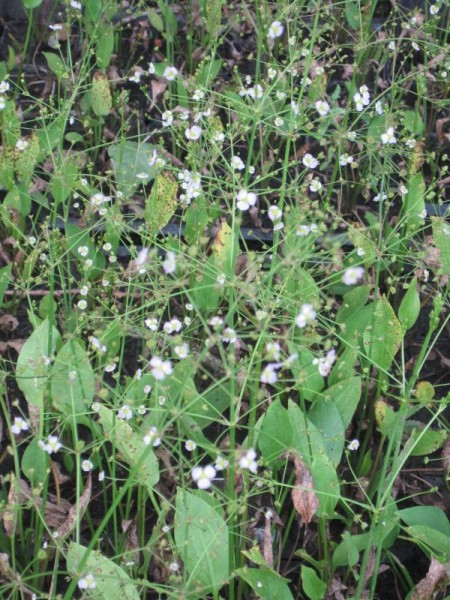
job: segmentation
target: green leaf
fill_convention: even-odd
[[[364,251],[364,264],[367,268],[374,264],[378,260],[377,253],[377,244],[369,237],[369,233],[366,229],[349,226],[348,231],[348,235],[350,240],[355,247],[356,248],[362,248]]]
[[[417,320],[420,312],[420,297],[417,289],[418,283],[417,277],[414,277],[409,286],[406,293],[403,298],[398,311],[398,315],[400,322],[405,330],[412,328]]]
[[[105,69],[109,66],[114,49],[115,31],[113,24],[108,24],[107,26],[103,26],[98,29],[95,53],[97,61],[97,66],[101,69]]]
[[[48,52],[42,52],[46,59],[49,69],[55,74],[58,80],[60,80],[67,77],[67,69],[65,64],[58,54]]]
[[[419,430],[414,430],[413,436],[418,439],[411,451],[411,456],[422,456],[431,454],[443,446],[447,439],[448,435],[445,430],[437,431],[430,429],[423,431]]]
[[[164,22],[162,18],[156,10],[156,9],[152,8],[148,8],[147,13],[148,19],[152,27],[161,33],[164,32]]]
[[[281,404],[278,399],[270,405],[264,417],[259,436],[258,442],[263,458],[270,463],[274,462],[279,458],[282,453],[291,448],[293,440],[293,433],[288,412]]]
[[[52,368],[51,383],[51,388],[52,402],[54,407],[65,415],[68,416],[84,414],[92,402],[94,397],[95,387],[95,380],[93,371],[87,354],[81,343],[77,340],[70,340],[59,350]]]
[[[90,277],[93,278],[101,274],[105,267],[105,258],[102,251],[97,251],[96,246],[89,236],[89,231],[71,223],[65,223],[65,230],[68,248],[71,254],[79,261],[83,262],[87,259],[93,260],[93,267],[90,273]],[[81,257],[78,251],[79,246],[86,246],[88,249],[88,253],[86,257]]]
[[[405,110],[400,115],[400,119],[403,125],[412,135],[420,137],[423,135],[425,127],[424,123],[420,115],[419,111]]]
[[[119,566],[96,550],[91,550],[83,569],[84,574],[92,573],[95,579],[96,585],[95,592],[92,596],[99,600],[139,600],[140,596],[132,580],[126,572]],[[69,572],[73,577],[80,578],[80,574],[79,565],[88,549],[87,547],[71,542],[66,557],[67,568]]]
[[[343,540],[336,548],[333,554],[332,561],[333,570],[343,566],[348,566],[352,567],[357,564],[359,557],[359,553],[366,548],[366,546],[369,541],[369,533],[352,535],[347,531],[342,534]]]
[[[12,267],[12,263],[10,263],[4,267],[0,271],[0,307],[4,307],[4,295],[10,283]]]
[[[50,327],[48,320],[44,320],[36,329],[26,341],[21,350],[18,357],[16,369],[16,378],[19,388],[23,392],[28,403],[34,406],[43,406],[44,395],[47,388],[47,378],[49,367],[48,359],[53,355],[60,340],[60,336],[58,330],[54,327]]]
[[[211,84],[215,79],[219,73],[222,66],[222,60],[218,59],[212,59],[214,60],[204,61],[201,66],[197,72],[196,77],[200,85],[207,89],[211,86]],[[221,0],[218,1],[221,2]]]
[[[325,400],[331,400],[338,411],[340,415],[344,429],[346,429],[349,425],[358,405],[361,395],[362,388],[361,377],[355,376],[342,381],[332,386],[323,392]]]
[[[122,143],[113,144],[108,147],[108,153],[112,161],[116,181],[121,191],[125,193],[130,193],[136,189],[141,183],[136,176],[139,173],[145,173],[149,176],[147,181],[153,180],[155,175],[155,168],[149,166],[149,161],[152,157],[152,153],[159,147],[152,144],[135,142],[128,140]]]
[[[22,471],[30,482],[33,488],[38,488],[43,485],[48,475],[49,457],[48,453],[42,450],[39,444],[39,437],[35,436],[25,450],[22,457],[21,466]]]
[[[349,345],[342,354],[340,354],[328,378],[330,386],[334,385],[352,377],[355,371],[355,367],[359,357],[359,351],[357,347],[353,347]]]
[[[314,356],[309,350],[303,350],[298,353],[298,359],[292,363],[291,368],[295,380],[296,386],[305,399],[312,400],[316,397],[316,394],[322,390],[324,385],[324,380],[319,372],[316,364],[313,364]],[[297,352],[295,346],[291,346],[290,349],[291,353]]]
[[[33,9],[39,7],[42,3],[43,0],[22,0],[22,1],[24,8],[29,9]]]
[[[164,227],[170,220],[174,214],[178,204],[177,196],[178,190],[178,184],[174,177],[168,172],[157,176],[149,196],[146,202],[144,217],[149,230],[150,235],[154,235]]]
[[[423,174],[420,172],[411,176],[407,184],[408,193],[403,198],[403,219],[408,229],[415,228],[421,226],[424,221],[421,215],[425,209],[425,193],[426,187]]]
[[[402,328],[391,306],[384,295],[376,304],[372,322],[368,324],[364,332],[364,343],[366,355],[379,369],[388,370],[400,346],[402,338]]]
[[[428,550],[441,562],[446,562],[450,560],[450,536],[446,533],[441,532],[434,528],[423,525],[415,525],[406,528],[406,532],[410,535],[412,539]]]
[[[109,409],[104,406],[100,406],[99,410],[100,420],[105,436],[117,449],[126,463],[132,467],[140,466],[136,474],[137,482],[141,485],[146,486],[152,494],[154,487],[159,480],[159,465],[154,453],[150,446],[145,445],[141,434],[134,431],[124,420],[116,419],[114,413]]]
[[[237,575],[247,583],[254,591],[261,600],[290,600],[294,600],[288,585],[288,580],[282,577],[272,570],[267,568],[244,568],[236,570]]]
[[[327,584],[319,578],[315,570],[302,564],[301,569],[301,575],[303,590],[310,600],[322,600],[324,596],[327,589]]]
[[[371,289],[371,285],[361,285],[349,290],[343,297],[342,303],[336,315],[336,319],[337,323],[344,323],[348,317],[349,317],[365,305],[370,294]]]
[[[362,25],[361,15],[362,15],[360,6],[358,1],[353,0],[346,0],[345,5],[345,15],[347,22],[351,29],[355,30],[359,30]]]
[[[175,542],[189,576],[186,585],[188,589],[195,592],[204,597],[209,593],[217,594],[229,577],[229,539],[228,528],[224,520],[213,507],[199,496],[178,488],[176,499],[176,507],[174,520],[175,526]]]
[[[440,256],[439,257],[441,265],[439,272],[445,275],[450,275],[450,225],[441,219],[433,218],[432,221],[432,227],[434,244],[440,252]]]
[[[437,507],[431,506],[414,506],[414,507],[403,509],[398,512],[398,516],[409,526],[413,526],[420,525],[435,529],[450,537],[450,522],[443,510]]]
[[[108,115],[110,113],[112,106],[112,97],[109,82],[106,76],[100,72],[96,72],[93,77],[92,86],[90,93],[91,105],[92,109],[96,115],[100,117]]]
[[[323,442],[327,455],[334,466],[338,466],[344,448],[345,438],[345,430],[338,410],[333,402],[321,399],[317,399],[314,403],[308,415],[311,422],[315,425],[322,437]]]
[[[73,160],[66,158],[62,163],[57,165],[51,177],[50,181],[49,188],[56,203],[58,204],[64,202],[72,194],[78,175],[78,170]]]

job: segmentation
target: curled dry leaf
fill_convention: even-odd
[[[0,317],[0,330],[4,332],[11,332],[15,330],[18,326],[18,322],[17,318],[12,315],[6,314],[5,314]]]
[[[311,473],[307,467],[298,457],[294,457],[295,475],[295,486],[291,493],[294,506],[296,510],[300,515],[305,526],[309,524],[314,516],[319,506],[319,502],[313,488],[313,481]]]
[[[427,575],[417,584],[412,592],[411,600],[428,600],[434,597],[434,595],[438,588],[443,587],[450,578],[450,567],[442,564],[432,557],[429,569]]]

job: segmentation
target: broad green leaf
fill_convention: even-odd
[[[398,512],[398,516],[409,526],[413,526],[420,525],[435,529],[450,537],[450,522],[443,510],[434,506],[414,506],[414,507],[403,509]]]
[[[407,110],[401,112],[400,119],[404,126],[412,135],[420,137],[423,135],[425,127],[424,123],[420,115],[419,111]]]
[[[224,520],[213,507],[199,496],[178,488],[176,499],[176,507],[174,520],[175,526],[175,540],[177,548],[189,576],[186,585],[189,590],[195,590],[202,598],[211,593],[217,594],[229,577],[229,539],[228,528]]]
[[[417,439],[417,441],[411,451],[411,456],[423,456],[431,454],[443,446],[448,438],[448,434],[445,430],[437,431],[430,429],[423,431],[419,430],[414,431],[413,437]]]
[[[144,445],[143,436],[139,433],[134,431],[126,421],[117,419],[112,411],[104,406],[100,406],[99,410],[100,420],[105,436],[117,449],[125,462],[132,467],[139,465],[136,475],[137,482],[146,487],[152,493],[154,487],[159,480],[159,467],[157,459],[151,447]]]
[[[412,227],[418,227],[422,225],[424,221],[422,214],[425,209],[425,193],[426,187],[423,174],[420,172],[411,176],[407,184],[408,193],[403,198],[403,211],[402,215],[408,229]]]
[[[344,429],[346,429],[349,425],[358,405],[361,395],[362,385],[360,376],[355,376],[342,381],[330,387],[326,390],[323,393],[325,400],[331,400],[338,411],[340,415]],[[320,399],[315,402],[322,402]]]
[[[52,72],[56,75],[57,79],[60,80],[67,77],[67,68],[65,64],[59,55],[54,53],[48,52],[42,52],[47,61],[48,66]]]
[[[45,392],[47,388],[47,379],[50,362],[50,358],[54,353],[60,340],[60,336],[58,330],[54,327],[50,327],[48,320],[44,320],[25,342],[19,354],[16,369],[16,378],[19,388],[23,392],[28,403],[34,406],[42,406]]]
[[[281,454],[292,447],[293,437],[292,427],[290,421],[288,412],[281,404],[278,399],[270,405],[264,417],[259,436],[258,442],[263,458],[270,463],[272,463],[279,459]]]
[[[101,15],[102,9],[102,0],[86,0],[85,5],[86,15],[89,19],[95,23],[97,23]]]
[[[342,534],[343,540],[336,548],[333,553],[332,562],[333,569],[343,566],[348,566],[352,567],[357,564],[359,557],[359,553],[366,548],[367,544],[368,544],[370,535],[368,533],[352,535],[347,531]]]
[[[362,15],[360,6],[358,1],[352,0],[346,0],[345,5],[345,15],[347,22],[351,29],[355,30],[359,30],[363,24],[361,19]]]
[[[357,347],[353,347],[349,344],[342,354],[340,354],[328,378],[328,383],[332,386],[343,381],[343,380],[351,378],[354,374],[355,370],[355,366],[359,358],[359,351]]]
[[[288,580],[282,577],[272,570],[268,568],[251,568],[246,567],[236,570],[237,575],[249,585],[261,600],[294,600],[288,585]]]
[[[405,330],[409,329],[414,326],[415,322],[416,322],[420,312],[420,297],[417,289],[418,283],[417,277],[414,277],[409,286],[403,298],[398,311],[398,315],[400,322]]]
[[[114,48],[114,42],[115,30],[113,24],[105,25],[98,28],[97,33],[96,47],[95,51],[98,69],[106,69],[109,65]]]
[[[348,231],[348,235],[350,240],[355,247],[356,248],[362,248],[364,251],[364,264],[367,268],[374,264],[377,260],[377,244],[371,239],[367,230],[362,228],[358,228],[353,226],[349,226]]]
[[[316,397],[316,394],[322,390],[324,385],[324,379],[319,373],[317,365],[313,364],[314,356],[309,350],[303,350],[298,353],[298,359],[292,363],[291,368],[295,381],[296,386],[305,399],[312,400]],[[291,346],[290,349],[291,353],[297,352],[295,346]]]
[[[162,18],[156,10],[155,8],[147,8],[147,13],[148,19],[152,27],[158,31],[158,32],[163,33],[164,31],[164,22]]]
[[[44,158],[54,149],[57,144],[61,142],[66,123],[65,119],[61,116],[56,118],[53,122],[47,124],[41,129],[36,130],[36,134],[39,140],[39,144],[41,149],[41,157]]]
[[[48,453],[42,450],[39,445],[39,437],[35,436],[25,450],[22,457],[21,464],[21,468],[23,473],[30,482],[33,488],[39,488],[44,482],[48,474],[49,461],[49,457]]]
[[[362,345],[362,341],[363,333],[367,325],[370,323],[376,303],[373,302],[370,304],[357,309],[346,316],[342,323],[341,337],[347,344],[357,348]]]
[[[43,0],[22,0],[22,1],[24,8],[29,9],[33,9],[39,7],[42,3]]]
[[[364,332],[364,343],[366,355],[379,369],[388,370],[400,346],[402,338],[402,328],[391,306],[384,295],[377,303],[373,314],[373,320],[369,322]]]
[[[150,234],[153,236],[167,224],[173,216],[178,205],[177,195],[178,191],[178,184],[174,177],[169,172],[165,172],[156,177],[150,194],[146,202],[144,217]]]
[[[421,525],[414,525],[406,528],[406,532],[410,535],[412,539],[428,550],[441,562],[448,562],[450,559],[450,537],[449,535],[429,526]]]
[[[297,315],[299,306],[304,303],[308,303],[317,304],[320,297],[320,292],[319,287],[310,273],[297,264],[289,268],[285,268],[281,270],[281,276],[284,283],[283,294],[289,307],[292,307],[292,313]]]
[[[222,60],[218,59],[214,59],[212,60],[204,61],[196,74],[196,78],[200,85],[207,89],[211,86],[212,83],[216,78],[219,73],[222,66]],[[221,3],[222,0],[214,0],[217,4],[217,2]],[[208,4],[209,4],[211,0],[208,0]],[[208,10],[209,14],[212,11]]]
[[[334,515],[334,510],[341,497],[339,479],[336,470],[328,456],[323,451],[314,455],[310,467],[314,485],[314,490],[319,501],[319,508],[317,511],[317,516],[325,516],[332,519]]]
[[[326,400],[320,398],[315,401],[308,415],[310,421],[314,424],[321,435],[326,452],[333,465],[337,466],[342,455],[345,441],[345,429],[343,425],[341,417],[338,410],[332,401]]]
[[[58,204],[64,202],[72,193],[78,177],[78,170],[73,160],[66,158],[62,163],[57,165],[51,177],[50,181],[49,188],[56,203]]]
[[[92,595],[88,595],[98,600],[139,600],[140,596],[136,587],[126,571],[96,550],[91,550],[83,569],[84,574],[92,573],[95,579],[96,587]],[[81,578],[79,565],[88,549],[87,547],[71,542],[67,553],[66,560],[67,568],[72,577]]]
[[[305,593],[310,600],[322,600],[324,596],[327,589],[327,584],[319,578],[315,570],[303,564],[301,567],[301,577],[303,589]]]
[[[440,253],[439,258],[441,265],[439,272],[445,275],[450,275],[450,225],[441,219],[433,218],[432,221],[432,227],[434,244],[438,249]]]
[[[109,82],[106,76],[98,71],[93,75],[92,86],[90,93],[91,107],[95,114],[100,117],[108,115],[110,113],[112,106],[112,97]]]
[[[105,257],[102,251],[98,250],[89,235],[89,231],[71,223],[66,223],[65,228],[68,248],[72,255],[78,260],[83,262],[87,259],[93,260],[93,266],[90,272],[90,278],[92,279],[101,274],[105,267]],[[82,257],[78,251],[81,246],[86,246],[88,249],[88,253],[86,256]]]
[[[238,235],[233,235],[233,231],[224,218],[219,223],[217,233],[211,245],[211,254],[213,258],[213,262],[220,273],[224,273],[228,278],[232,278],[234,272],[235,258],[238,252]]]
[[[77,340],[70,340],[59,350],[52,368],[51,381],[51,393],[53,406],[62,413],[67,416],[80,415],[84,414],[92,402],[94,397],[95,387],[95,380],[93,371],[87,354],[81,343]]]

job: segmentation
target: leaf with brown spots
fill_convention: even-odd
[[[307,467],[299,458],[295,457],[294,459],[295,469],[295,486],[291,493],[294,506],[296,510],[302,518],[304,525],[306,526],[310,523],[316,512],[319,506],[319,501],[313,489],[313,481],[311,473]]]

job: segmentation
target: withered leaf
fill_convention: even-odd
[[[433,598],[436,589],[444,585],[446,581],[450,579],[450,567],[445,566],[432,557],[429,569],[427,575],[417,584],[412,592],[411,600],[427,600]]]
[[[304,525],[306,526],[310,523],[318,508],[319,502],[313,488],[313,479],[310,471],[304,463],[297,457],[294,458],[295,472],[295,486],[291,493],[294,506],[296,510],[302,518]]]
[[[81,517],[84,513],[90,501],[92,490],[92,478],[90,473],[89,475],[84,490],[77,503],[70,507],[67,517],[57,530],[56,533],[57,537],[61,539],[66,537],[74,529],[76,522],[80,520]]]

